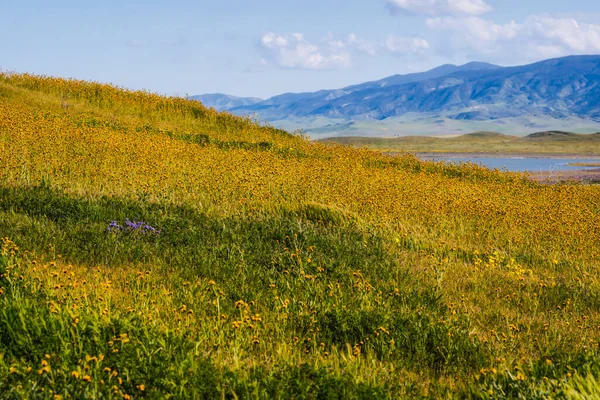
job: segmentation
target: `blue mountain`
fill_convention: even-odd
[[[406,75],[396,75],[377,81],[355,85],[335,90],[325,90],[309,93],[288,93],[253,103],[227,108],[237,114],[257,114],[261,119],[272,122],[291,120],[314,119],[318,117],[339,121],[383,121],[408,115],[437,113],[447,119],[458,121],[487,121],[532,116],[557,120],[575,118],[600,124],[600,55],[574,56],[547,60],[523,66],[507,67],[475,62],[460,66],[444,65],[426,72]]]
[[[332,116],[337,113],[326,112],[327,107],[342,100],[346,105],[348,100],[362,102],[361,95],[368,96],[372,93],[378,92],[385,93],[400,85],[435,79],[457,72],[476,71],[485,71],[497,69],[501,67],[490,64],[474,62],[459,66],[446,64],[426,72],[403,75],[396,75],[379,80],[334,90],[324,90],[306,93],[288,93],[276,96],[261,102],[246,106],[233,107],[229,110],[238,114],[258,113],[262,119],[275,120],[288,118],[293,116],[300,117],[321,115]],[[358,115],[347,116],[348,118],[357,117]],[[368,98],[366,103],[371,103]]]

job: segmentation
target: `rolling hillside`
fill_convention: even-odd
[[[0,398],[64,399],[68,398],[385,399],[408,398],[563,398],[598,394],[600,385],[600,274],[600,186],[538,185],[520,175],[491,171],[474,165],[452,166],[418,161],[414,156],[390,157],[367,150],[315,142],[229,114],[209,109],[194,101],[123,90],[110,85],[22,74],[0,74]]]

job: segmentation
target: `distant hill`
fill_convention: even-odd
[[[574,133],[570,132],[560,131],[545,131],[543,132],[538,132],[531,134],[527,135],[525,138],[529,140],[561,140],[565,141],[570,140],[591,140],[600,139],[600,133],[596,133],[588,135]]]
[[[227,110],[232,108],[252,105],[262,101],[264,99],[249,97],[244,98],[232,96],[224,94],[216,93],[218,94],[207,94],[203,95],[191,96],[190,99],[200,101],[203,105],[207,107],[211,107],[219,111]]]
[[[460,137],[467,138],[506,138],[510,136],[501,133],[495,132],[481,131],[479,132],[475,132],[463,135]]]
[[[380,80],[333,90],[324,90],[308,93],[288,93],[265,100],[227,108],[232,112],[240,115],[255,113],[262,119],[283,127],[305,129],[308,133],[315,132],[322,136],[344,134],[360,134],[353,122],[361,122],[360,127],[367,130],[377,126],[369,135],[420,134],[419,129],[437,134],[464,133],[480,130],[499,131],[503,133],[523,132],[528,133],[544,130],[576,129],[587,131],[600,129],[600,55],[574,56],[548,60],[524,66],[506,67],[483,63],[473,62],[461,66],[445,65],[423,73],[396,75]]]
[[[569,139],[578,137],[579,135],[571,132],[559,131],[545,131],[543,132],[538,132],[531,134],[527,135],[526,138],[531,139]]]
[[[528,136],[506,135],[494,132],[477,132],[451,137],[427,137],[423,136],[381,137],[342,136],[325,138],[318,141],[338,143],[356,147],[367,147],[386,152],[399,152],[418,153],[430,155],[451,154],[474,154],[481,155],[486,154],[493,157],[515,155],[522,156],[553,156],[578,155],[595,158],[600,156],[600,133],[582,134],[560,131],[553,132],[537,132]]]

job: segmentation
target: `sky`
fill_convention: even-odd
[[[399,74],[424,71],[443,64],[463,64],[470,61],[483,61],[507,66],[524,64],[550,58],[576,54],[600,54],[600,2],[596,0],[228,0],[165,1],[147,0],[89,2],[84,0],[0,0],[0,69],[105,82],[133,89],[144,89],[163,94],[184,96],[218,92],[239,96],[267,98],[276,94],[338,88]]]

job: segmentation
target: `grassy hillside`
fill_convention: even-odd
[[[365,150],[313,142],[233,116],[205,109],[197,102],[127,91],[107,85],[26,75],[0,75],[0,247],[0,398],[322,398],[475,397],[568,397],[599,392],[600,355],[598,349],[600,318],[600,186],[537,185],[519,175],[487,170],[474,165],[456,166],[422,162],[411,156],[389,157]]]
[[[551,155],[570,154],[594,156],[600,155],[600,134],[579,134],[567,132],[552,131],[535,133],[524,137],[505,135],[494,132],[477,132],[448,138],[413,136],[406,136],[394,138],[356,137],[341,137],[322,139],[325,141],[359,147],[368,147],[375,150],[394,152],[427,153],[431,152],[440,153],[477,153],[500,154],[530,154]]]

